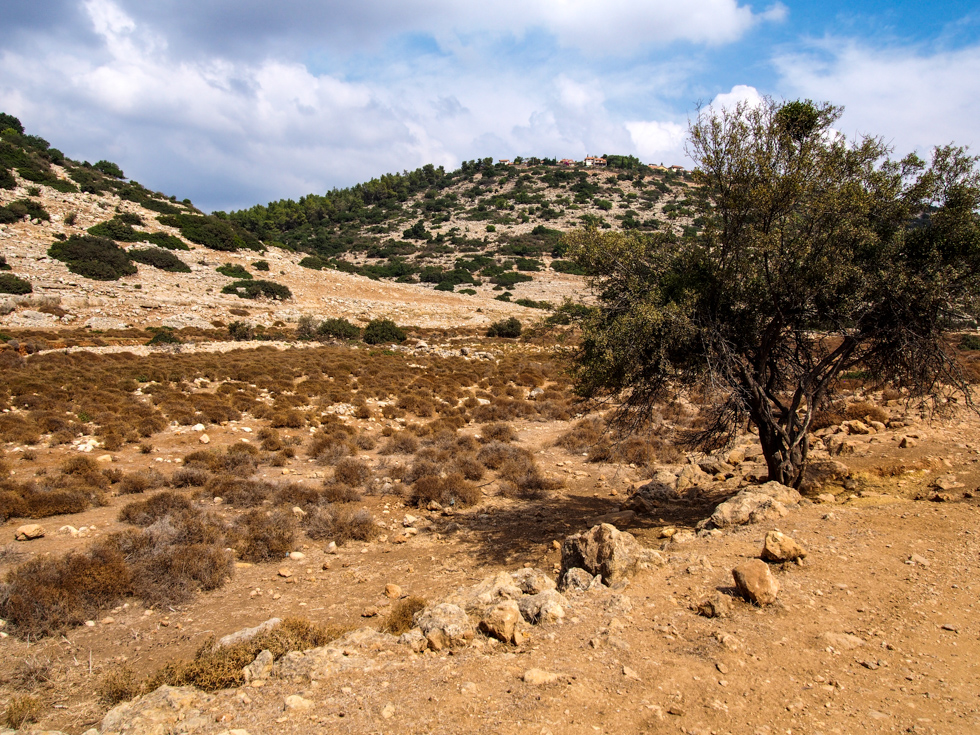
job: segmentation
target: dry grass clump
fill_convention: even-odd
[[[100,678],[96,690],[96,694],[100,702],[107,706],[112,707],[122,702],[133,699],[141,693],[139,680],[134,670],[126,664],[112,665]]]
[[[890,418],[887,412],[880,407],[872,403],[865,401],[861,401],[847,406],[845,413],[845,417],[849,420],[876,421],[886,423]]]
[[[476,456],[477,460],[491,470],[499,470],[507,461],[525,463],[533,462],[532,456],[527,450],[498,442],[491,442],[483,447]]]
[[[0,522],[15,517],[36,519],[65,514],[79,513],[89,508],[93,501],[92,493],[84,488],[76,487],[61,489],[39,486],[33,482],[20,483],[7,479],[0,479]]]
[[[498,423],[487,424],[482,431],[482,439],[485,443],[496,442],[508,443],[517,439],[517,434],[513,427],[506,423]]]
[[[143,684],[141,691],[151,691],[163,684],[174,686],[194,686],[205,691],[214,691],[240,686],[245,683],[243,669],[252,662],[261,651],[269,649],[275,661],[290,651],[300,651],[323,646],[349,632],[348,628],[318,626],[304,619],[287,618],[274,628],[251,639],[229,646],[215,648],[213,641],[206,642],[196,653],[194,659],[169,664]]]
[[[5,711],[4,717],[7,726],[14,729],[19,729],[22,725],[33,722],[37,722],[42,710],[41,703],[37,697],[30,695],[21,695],[11,699]]]
[[[77,455],[66,460],[61,467],[63,477],[72,479],[83,484],[101,489],[107,488],[110,483],[99,464],[92,458],[86,455]]]
[[[353,451],[354,444],[352,436],[347,427],[330,427],[317,432],[312,436],[307,448],[307,452],[310,457],[316,459],[319,464],[335,464],[341,459],[350,455]]]
[[[352,503],[360,501],[363,497],[360,490],[345,483],[334,480],[325,482],[323,486],[322,495],[327,502],[334,503]]]
[[[168,484],[166,478],[159,472],[154,469],[150,468],[131,473],[125,474],[120,478],[118,490],[119,494],[136,494],[145,492],[147,490],[158,488]]]
[[[555,445],[564,449],[571,453],[580,454],[586,453],[602,440],[605,433],[604,422],[598,417],[588,417],[576,422],[573,428],[563,434],[556,440]]]
[[[293,549],[296,524],[295,517],[290,513],[282,510],[268,511],[255,509],[240,517],[232,530],[233,544],[239,559],[249,562],[260,562],[283,558]]]
[[[340,507],[326,505],[315,508],[301,521],[307,536],[313,541],[332,540],[340,546],[352,540],[370,541],[380,535],[381,530],[368,510],[362,508]]]
[[[413,628],[415,614],[426,608],[428,602],[423,598],[411,596],[394,603],[380,628],[382,632],[397,636],[407,632]]]
[[[482,494],[479,488],[468,482],[461,473],[451,473],[443,477],[436,475],[427,475],[419,478],[412,485],[408,501],[419,507],[423,507],[434,500],[444,506],[461,507],[472,505],[480,501]]]
[[[265,427],[259,430],[257,435],[261,442],[260,446],[262,450],[275,452],[281,450],[285,446],[283,442],[280,434],[275,428]]]
[[[173,473],[170,479],[170,483],[174,488],[201,487],[205,486],[211,477],[211,473],[207,470],[198,466],[192,467],[184,467],[177,470]]]
[[[418,438],[408,431],[401,431],[391,435],[378,451],[381,455],[404,454],[413,454],[418,451],[419,445]]]
[[[204,495],[214,498],[218,497],[238,508],[251,508],[260,505],[276,491],[276,486],[266,481],[247,479],[230,475],[216,475],[209,480],[202,491]]]
[[[354,487],[358,487],[363,485],[372,477],[372,472],[367,463],[360,459],[347,457],[341,460],[337,464],[334,471],[334,481]]]
[[[52,675],[52,667],[50,659],[35,655],[31,655],[21,659],[15,667],[10,680],[20,689],[31,691],[50,680]]]
[[[186,511],[190,511],[193,507],[191,501],[181,494],[173,491],[164,491],[144,500],[134,501],[127,504],[121,509],[118,517],[119,521],[142,527],[147,527],[165,516]]]
[[[278,487],[275,491],[272,497],[272,501],[273,505],[306,508],[320,503],[322,496],[322,492],[316,489],[301,483],[286,483]]]
[[[452,471],[462,474],[466,480],[476,482],[482,480],[485,474],[486,468],[476,457],[474,454],[464,454],[456,456],[453,460],[451,465]]]

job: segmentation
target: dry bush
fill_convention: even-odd
[[[124,664],[111,664],[109,669],[100,677],[96,690],[96,694],[100,702],[109,707],[113,707],[119,703],[133,699],[140,694],[140,687],[138,678],[132,668]]]
[[[150,468],[123,475],[119,482],[118,492],[121,494],[133,494],[142,493],[147,490],[165,486],[167,482],[166,478],[159,472],[154,469]]]
[[[33,722],[37,722],[42,710],[40,699],[31,695],[15,696],[11,699],[5,711],[5,721],[8,727],[15,729],[19,729],[22,725]]]
[[[618,461],[643,467],[653,464],[656,460],[657,454],[655,446],[649,439],[638,437],[630,437],[615,445],[615,454]]]
[[[381,530],[368,510],[343,507],[335,510],[333,522],[333,539],[338,545],[342,545],[351,540],[370,541],[380,535]]]
[[[283,558],[293,549],[296,521],[291,513],[279,510],[270,512],[254,509],[238,519],[232,532],[235,539],[233,546],[236,550],[239,559],[249,562],[260,562]]]
[[[614,448],[610,440],[604,437],[588,449],[587,453],[587,461],[590,463],[595,463],[612,462],[614,459]]]
[[[316,489],[300,483],[287,483],[279,487],[275,492],[272,499],[273,504],[278,506],[285,505],[292,507],[298,507],[305,508],[316,505],[320,502],[322,496],[322,492]]]
[[[205,469],[197,466],[192,467],[184,467],[177,470],[173,473],[170,479],[170,483],[174,488],[201,487],[205,486],[211,477],[211,473]]]
[[[383,455],[402,454],[413,454],[418,451],[419,445],[418,438],[408,431],[401,431],[391,436],[379,449],[379,454]]]
[[[479,442],[472,436],[467,435],[457,436],[455,443],[455,449],[459,452],[475,452],[479,450],[480,446]]]
[[[377,441],[372,434],[362,433],[356,437],[356,444],[359,449],[367,451],[374,450],[377,446]]]
[[[492,442],[483,447],[475,458],[489,469],[498,470],[507,462],[511,461],[523,463],[532,462],[532,456],[527,450],[498,442]]]
[[[14,669],[10,679],[19,689],[31,691],[50,680],[52,675],[52,668],[50,659],[35,655],[30,655],[19,661]]]
[[[37,486],[33,483],[19,483],[9,480],[0,480],[0,522],[13,517],[40,518],[82,512],[90,507],[93,499],[92,494],[88,489],[75,487],[56,489]]]
[[[857,420],[866,421],[871,420],[886,423],[890,418],[887,412],[878,406],[869,402],[863,401],[848,405],[845,411],[845,417],[849,420]]]
[[[302,413],[294,409],[290,409],[283,411],[276,411],[269,417],[270,426],[274,428],[302,428],[306,423]]]
[[[355,487],[361,486],[369,480],[372,475],[371,469],[363,460],[355,458],[344,458],[337,463],[334,472],[334,481],[340,483]]]
[[[261,449],[265,451],[278,451],[282,449],[284,445],[279,432],[272,428],[264,427],[258,433],[258,437],[261,442]]]
[[[556,440],[555,445],[564,449],[571,453],[582,454],[587,452],[602,439],[604,433],[604,425],[601,419],[596,416],[579,420],[572,429],[564,433]]]
[[[452,466],[453,471],[461,473],[465,479],[474,482],[482,480],[485,474],[486,468],[473,454],[465,454],[461,455],[457,455],[453,461]]]
[[[846,419],[845,412],[845,405],[841,402],[835,402],[818,408],[814,411],[810,426],[810,431],[817,431],[821,429],[839,425]]]
[[[238,508],[250,508],[260,505],[276,491],[276,487],[270,483],[259,480],[238,478],[230,475],[218,475],[211,478],[205,486],[203,492],[206,496],[215,497],[220,497],[225,501]]]
[[[483,427],[482,434],[482,438],[485,443],[496,442],[510,442],[518,439],[517,434],[509,424],[503,423],[492,423]]]
[[[349,628],[318,626],[304,619],[287,618],[274,628],[251,639],[229,646],[215,648],[213,641],[206,642],[197,652],[193,660],[175,662],[165,667],[142,685],[142,691],[151,691],[164,684],[172,686],[194,686],[205,691],[214,691],[240,686],[245,683],[242,670],[253,661],[262,650],[270,650],[275,661],[290,651],[301,651],[323,646],[349,632]]]
[[[351,503],[360,501],[362,498],[362,493],[356,488],[342,482],[332,481],[324,482],[322,493],[324,500],[331,503]]]
[[[146,527],[167,515],[192,510],[192,502],[180,493],[169,491],[164,491],[144,500],[134,501],[127,504],[121,509],[117,519],[121,522],[130,523],[137,526]]]
[[[351,435],[341,430],[333,430],[331,431],[321,431],[311,437],[307,450],[309,456],[317,460],[321,464],[335,464],[341,459],[350,455],[354,449]]]
[[[461,473],[452,473],[443,478],[436,475],[429,475],[418,478],[412,485],[408,501],[419,507],[423,507],[433,500],[444,506],[463,507],[475,504],[482,498],[482,492],[475,486],[466,480]]]
[[[77,455],[66,460],[61,467],[62,475],[67,478],[72,478],[87,485],[106,490],[110,483],[96,460],[86,455]]]
[[[183,459],[183,464],[185,468],[202,468],[214,472],[219,472],[224,470],[224,460],[218,452],[211,450],[197,450],[186,455]]]
[[[423,610],[427,605],[427,601],[421,597],[410,596],[393,604],[388,614],[381,625],[381,631],[396,636],[406,633],[414,627],[414,620],[415,614]]]
[[[329,539],[333,535],[334,512],[333,506],[329,506],[316,507],[311,510],[301,519],[301,524],[308,538],[314,541],[319,541]]]
[[[527,500],[537,500],[545,497],[564,484],[559,480],[546,478],[537,466],[532,466],[519,473],[509,473],[502,485],[502,494],[506,497]]]

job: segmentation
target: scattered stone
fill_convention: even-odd
[[[273,617],[251,628],[247,628],[227,635],[219,639],[216,644],[216,648],[226,647],[250,640],[261,633],[265,633],[281,623],[281,619],[277,617]]]
[[[330,554],[338,554],[339,552],[337,544],[333,541],[330,541],[324,548],[325,553]]]
[[[381,711],[381,715],[383,719],[391,719],[394,715],[396,710],[394,704],[390,702],[388,702]]]
[[[917,444],[916,440],[908,436],[903,436],[900,440],[898,446],[903,449],[910,448],[916,448]]]
[[[836,496],[832,494],[828,493],[817,494],[816,499],[819,503],[828,504],[832,504],[836,502]]]
[[[364,609],[361,614],[361,617],[368,618],[376,617],[381,613],[378,607],[373,605]]]
[[[293,571],[286,567],[282,567],[278,569],[278,577],[289,578],[293,576]]]
[[[401,635],[398,639],[398,643],[406,646],[415,652],[419,653],[426,649],[428,645],[428,641],[419,628],[414,628],[409,631]]]
[[[518,600],[519,609],[525,620],[532,624],[549,623],[559,622],[565,615],[564,608],[568,604],[563,596],[555,590],[546,590],[535,595],[523,596]]]
[[[745,489],[726,501],[717,506],[710,518],[700,524],[699,527],[713,528],[724,528],[737,525],[775,520],[788,514],[787,506],[797,506],[803,497],[794,489],[771,480],[765,484]]]
[[[111,463],[115,460],[111,454],[105,454],[97,457],[96,461],[100,463]]]
[[[564,572],[560,579],[560,583],[559,587],[562,591],[575,590],[585,590],[589,589],[594,579],[593,575],[578,567],[573,567]]]
[[[930,562],[925,558],[918,554],[912,554],[909,558],[908,563],[911,565],[916,565],[926,567],[930,567]]]
[[[555,683],[562,677],[558,674],[537,668],[533,668],[526,671],[523,676],[523,681],[532,686],[543,686]]]
[[[196,423],[192,428],[193,431],[198,432],[203,432],[206,428],[204,424],[202,423]]]
[[[634,536],[626,532],[621,532],[610,524],[600,524],[585,532],[576,534],[566,538],[562,547],[561,578],[570,569],[576,567],[584,569],[591,574],[601,575],[605,583],[611,586],[631,577],[637,572],[643,554],[642,549]]]
[[[711,618],[725,618],[731,615],[732,609],[732,599],[727,595],[717,592],[714,595],[701,601],[697,606],[697,612],[704,617]]]
[[[150,693],[116,706],[105,715],[101,723],[100,733],[138,733],[190,732],[207,727],[212,721],[199,713],[215,698],[193,687],[172,687],[164,685]]]
[[[27,541],[39,539],[45,536],[45,529],[39,524],[27,524],[21,526],[16,529],[15,536],[15,541]]]
[[[532,568],[527,568],[511,573],[511,577],[513,578],[516,585],[524,594],[535,595],[548,590],[552,590],[556,589],[556,585],[553,579],[540,569]]]
[[[464,610],[457,606],[449,603],[442,603],[425,609],[416,614],[415,622],[427,640],[429,648],[435,651],[467,645],[472,639],[474,635],[474,629]]]
[[[402,595],[402,590],[400,586],[396,584],[386,584],[384,591],[385,596],[390,599],[399,599]]]
[[[850,477],[850,469],[840,461],[827,459],[808,462],[800,488],[803,492],[810,493],[830,482],[840,481]]]
[[[779,585],[765,562],[757,559],[752,559],[740,565],[731,571],[739,593],[747,600],[758,605],[766,605],[775,602],[779,589]]]
[[[498,640],[515,645],[521,645],[524,640],[524,635],[520,629],[520,625],[523,621],[521,610],[516,602],[512,600],[507,600],[498,603],[492,607],[480,622],[479,627],[480,631]]]
[[[291,560],[298,561],[304,560],[306,555],[303,552],[296,551],[290,552],[289,557]]]
[[[864,645],[866,641],[854,635],[846,633],[841,633],[827,632],[821,635],[828,643],[832,647],[839,650],[853,650]]]
[[[209,435],[205,433],[206,434],[202,434],[199,438],[199,442],[203,444],[208,444],[210,443],[210,439]]]
[[[623,665],[623,675],[627,678],[636,681],[642,681],[642,679],[638,672],[628,666]]]
[[[605,523],[620,528],[628,527],[636,518],[636,512],[632,510],[625,510],[602,515],[591,518],[586,521],[587,525],[592,526]]]
[[[311,700],[306,699],[299,695],[294,694],[286,697],[284,701],[284,707],[288,710],[297,710],[301,711],[311,709],[314,704]]]
[[[263,680],[268,679],[271,674],[274,663],[274,657],[270,650],[262,650],[256,657],[252,663],[243,668],[242,672],[246,683],[250,683],[256,680]]]
[[[766,536],[761,556],[764,561],[779,562],[793,561],[806,557],[806,550],[793,539],[778,531],[769,531]]]

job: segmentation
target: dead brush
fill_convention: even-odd
[[[532,461],[531,453],[522,448],[498,442],[491,442],[483,447],[476,456],[476,459],[486,467],[492,470],[498,470],[508,461],[522,462],[526,463]]]
[[[479,502],[482,497],[482,492],[459,473],[451,473],[444,477],[436,475],[429,475],[421,477],[412,484],[409,496],[409,502],[418,507],[425,507],[430,501],[435,501],[444,506],[457,507],[465,507]]]
[[[307,449],[308,455],[320,464],[326,465],[335,464],[341,459],[350,455],[353,450],[352,436],[344,431],[333,430],[328,432],[320,431],[311,438]]]
[[[497,442],[508,443],[516,440],[518,437],[512,426],[506,423],[497,422],[489,424],[483,427],[481,439],[484,443]]]
[[[413,454],[418,451],[419,445],[418,438],[411,433],[403,430],[392,435],[381,447],[378,451],[381,455],[404,454]]]
[[[10,679],[18,688],[28,691],[32,691],[41,685],[50,681],[52,677],[52,663],[50,659],[37,655],[29,655],[19,661],[15,667]]]
[[[371,478],[372,474],[371,468],[363,460],[349,457],[341,460],[336,464],[334,471],[334,482],[341,483],[354,487],[359,487],[363,485]]]
[[[363,497],[360,490],[345,483],[334,480],[325,482],[323,486],[322,493],[323,499],[331,503],[350,503],[359,502]]]
[[[880,407],[872,403],[865,401],[861,401],[847,406],[845,410],[845,418],[849,420],[874,421],[886,423],[890,418],[887,412]]]
[[[268,482],[258,480],[241,478],[226,474],[213,476],[203,488],[203,495],[211,498],[220,497],[226,502],[238,508],[251,508],[260,505],[276,491],[276,487]]]
[[[389,612],[382,623],[380,631],[397,636],[407,632],[413,628],[415,614],[426,608],[427,602],[424,598],[411,596],[394,603]]]
[[[260,448],[265,451],[275,452],[280,451],[284,446],[280,433],[273,428],[265,427],[258,432],[258,437],[261,441]]]
[[[189,510],[193,507],[191,501],[181,494],[173,491],[164,491],[144,500],[134,501],[127,504],[120,510],[118,517],[119,521],[142,527],[147,527],[165,516]]]
[[[87,509],[93,504],[93,493],[86,487],[57,488],[39,487],[34,482],[20,483],[10,480],[0,480],[0,519],[5,520],[13,517],[42,518],[58,515],[78,513]]]
[[[587,452],[601,440],[605,433],[604,421],[597,417],[590,417],[578,421],[572,429],[559,436],[554,445],[576,454],[582,454]]]
[[[134,670],[126,664],[113,664],[101,675],[96,689],[96,695],[101,703],[109,707],[113,707],[122,702],[131,700],[141,693],[140,682]]]
[[[363,541],[372,541],[381,534],[381,530],[368,510],[363,508],[342,507],[335,510],[333,521],[333,540],[340,546],[352,540]]]
[[[119,494],[135,494],[142,493],[148,490],[162,487],[168,484],[167,479],[157,470],[150,468],[131,473],[126,474],[120,479],[118,490]]]
[[[30,695],[22,695],[11,699],[5,711],[5,721],[7,726],[16,730],[29,723],[37,722],[41,714],[42,710],[41,702],[37,697]]]
[[[193,686],[209,692],[240,686],[245,683],[243,669],[252,662],[261,651],[269,649],[275,661],[290,651],[302,651],[323,646],[349,632],[349,628],[338,626],[327,627],[315,625],[307,620],[296,618],[287,618],[274,628],[247,641],[223,647],[215,647],[213,640],[207,642],[199,649],[192,660],[177,661],[166,666],[142,684],[141,691],[151,691],[164,684],[172,686]]]
[[[240,517],[231,530],[232,546],[236,551],[239,559],[248,562],[263,562],[282,558],[292,551],[295,537],[296,519],[291,513],[281,510],[267,512],[256,508]]]
[[[201,487],[205,486],[211,477],[211,473],[205,469],[198,466],[192,467],[184,467],[177,470],[171,475],[170,483],[174,488]]]
[[[457,455],[453,460],[451,465],[452,471],[461,473],[466,480],[476,482],[482,480],[485,474],[486,470],[485,466],[478,460],[474,454],[465,454],[461,455]]]

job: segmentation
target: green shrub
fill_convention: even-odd
[[[516,317],[510,318],[492,323],[487,332],[487,337],[518,338],[522,332],[522,324]]]
[[[0,167],[0,189],[12,189],[16,188],[16,180],[11,172],[5,167]]]
[[[216,268],[217,272],[228,277],[244,280],[250,280],[254,277],[241,265],[237,264],[225,263],[225,264]]]
[[[16,222],[29,215],[32,220],[36,219],[44,221],[50,221],[50,215],[41,204],[29,199],[19,199],[10,203],[4,207],[0,207],[0,224]]]
[[[65,216],[64,223],[69,226],[73,226],[76,224],[78,215],[76,211],[73,210]]]
[[[515,271],[508,271],[495,276],[491,280],[494,284],[502,286],[509,289],[518,283],[525,282],[529,282],[533,280],[531,276]]]
[[[405,331],[397,326],[392,320],[386,319],[375,319],[370,321],[364,330],[363,339],[367,344],[378,344],[395,342],[400,343],[406,339],[407,335]]]
[[[156,333],[147,343],[148,346],[156,346],[165,345],[182,344],[181,340],[169,330],[163,329]]]
[[[342,318],[331,318],[323,321],[316,329],[317,335],[321,337],[348,340],[354,340],[360,337],[361,331],[357,326]]]
[[[960,349],[967,350],[980,350],[980,336],[971,334],[967,334],[962,336],[961,340],[959,344]]]
[[[49,256],[66,263],[70,272],[95,280],[117,280],[122,276],[135,274],[137,269],[126,252],[113,241],[103,237],[73,235],[66,241],[53,243],[47,252]]]
[[[143,239],[143,234],[133,229],[131,224],[122,220],[118,216],[108,220],[97,224],[87,230],[89,234],[114,240],[120,242],[137,242]]]
[[[258,279],[256,280],[240,280],[231,283],[222,288],[222,293],[236,295],[242,298],[254,299],[264,297],[274,300],[284,300],[292,298],[291,292],[286,286],[270,281]]]
[[[553,308],[551,303],[547,301],[537,301],[527,298],[516,299],[516,304],[529,308],[533,308],[549,310]]]
[[[315,255],[303,257],[298,263],[299,266],[316,270],[322,270],[329,267],[329,263],[325,260]]]
[[[7,262],[5,256],[0,255],[0,271],[8,271],[12,269]]]
[[[180,213],[162,215],[157,218],[162,224],[179,228],[183,238],[217,251],[233,252],[241,249],[262,250],[262,244],[256,237],[227,221],[212,215],[197,215]]]
[[[29,282],[9,273],[0,273],[0,293],[19,295],[32,293],[33,289]]]
[[[154,245],[170,250],[182,250],[186,251],[190,249],[188,245],[176,236],[161,232],[157,232],[151,233],[141,232],[141,241],[147,241]]]
[[[189,266],[168,250],[157,248],[148,248],[146,249],[131,249],[128,254],[132,260],[169,272],[182,273],[188,273],[192,271]]]
[[[101,160],[94,164],[93,168],[108,176],[118,179],[124,179],[125,177],[124,173],[118,165],[109,161]]]
[[[581,266],[573,261],[565,260],[553,260],[550,266],[552,270],[561,273],[584,276],[586,274],[586,270]]]
[[[229,336],[236,341],[244,341],[251,340],[254,335],[254,327],[250,323],[242,321],[233,321],[228,326]]]
[[[268,262],[264,260],[259,260],[252,263],[252,267],[257,271],[268,272],[270,271],[270,266]]]

